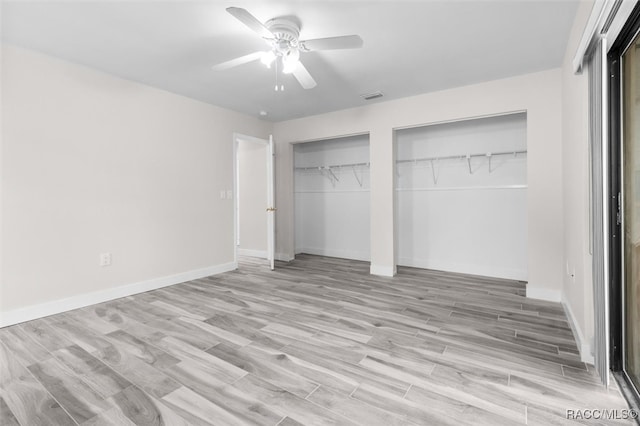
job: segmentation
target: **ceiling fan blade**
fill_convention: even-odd
[[[213,66],[212,69],[215,71],[221,71],[225,70],[247,63],[257,60],[261,59],[264,52],[255,52],[250,54],[233,59]]]
[[[233,7],[229,7],[225,10],[248,27],[262,37],[266,39],[270,39],[274,37],[273,33],[266,28],[261,22],[250,13],[246,10],[242,8]]]
[[[347,36],[342,36],[323,38],[300,41],[301,48],[305,51],[323,50],[348,49],[359,48],[363,46],[363,41],[361,37],[357,35],[349,35]]]
[[[298,63],[295,69],[292,73],[304,89],[310,89],[314,88],[317,84],[316,82],[301,62]]]

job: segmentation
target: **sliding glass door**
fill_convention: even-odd
[[[621,388],[627,397],[640,403],[640,310],[640,2],[638,2],[608,53],[609,95],[609,213],[609,243],[610,357],[612,370],[628,385]]]
[[[621,57],[622,137],[622,220],[623,254],[622,292],[623,296],[623,370],[636,389],[640,389],[640,35],[636,34]]]

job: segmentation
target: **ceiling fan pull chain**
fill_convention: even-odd
[[[276,82],[274,90],[277,92],[280,91],[280,92],[284,91],[284,84],[280,84],[279,80],[278,63],[280,61],[276,60],[275,63],[275,78]]]

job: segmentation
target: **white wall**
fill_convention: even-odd
[[[399,130],[396,134],[396,156],[398,161],[396,227],[398,264],[408,266],[522,280],[528,280],[527,261],[527,221],[526,154],[513,155],[512,152],[526,150],[526,115],[522,113]],[[409,162],[408,159],[437,158],[432,161]],[[464,159],[467,154],[481,156]],[[501,152],[509,152],[509,155],[494,155]],[[486,153],[495,153],[489,159]],[[450,156],[458,157],[438,159]]]
[[[562,143],[561,69],[547,71],[360,107],[274,124],[274,134],[277,145],[277,157],[278,251],[292,258],[294,250],[293,213],[293,156],[291,142],[313,140],[365,133],[370,133],[371,189],[371,222],[370,227],[372,272],[389,275],[395,272],[394,218],[394,129],[433,123],[521,111],[527,112],[528,167],[527,171],[528,259],[529,283],[527,288],[528,296],[559,301],[563,277]]]
[[[267,162],[267,145],[239,140],[237,154],[238,164],[238,190],[239,216],[238,220],[239,228],[239,254],[266,258],[267,254]]]
[[[5,324],[118,295],[234,267],[233,200],[220,198],[220,191],[233,188],[233,131],[265,138],[270,132],[272,125],[250,117],[118,78],[40,54],[3,45],[2,58],[3,156],[2,160],[3,244],[2,298],[0,304]],[[99,253],[112,253],[112,266],[99,267]]]
[[[4,117],[3,108],[4,102],[3,79],[4,73],[2,65],[4,61],[4,50],[0,47],[0,301],[4,299],[4,287],[3,282],[4,270],[3,266],[4,260],[4,239],[1,237],[5,234],[4,223],[4,176],[3,172],[4,156],[4,138],[2,130],[3,129]],[[0,306],[0,325],[1,327],[3,314],[2,313],[3,310]],[[2,5],[0,5],[0,19],[2,19]]]
[[[588,89],[588,76],[587,71],[577,76],[573,72],[572,61],[594,2],[581,2],[570,34],[562,70],[562,112],[563,118],[562,139],[563,159],[562,163],[563,201],[564,216],[563,237],[564,241],[563,254],[564,261],[562,295],[563,302],[576,331],[579,346],[583,360],[591,360],[591,342],[594,334],[593,311],[592,257],[590,253],[590,239],[589,150]]]
[[[347,167],[338,167],[332,168],[335,178],[327,171],[297,169],[295,175],[295,252],[346,258],[360,260],[370,260],[370,251],[369,166],[359,166],[355,168]],[[294,165],[299,168],[364,163],[369,163],[369,147],[368,134],[344,138],[297,144],[294,148]]]

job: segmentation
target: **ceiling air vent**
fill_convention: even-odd
[[[383,93],[379,91],[378,91],[370,93],[361,95],[362,98],[366,100],[371,100],[382,97],[383,95]]]

